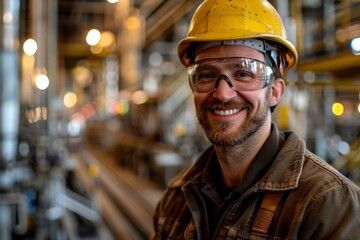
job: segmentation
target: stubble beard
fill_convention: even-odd
[[[268,115],[269,107],[269,99],[270,91],[267,91],[265,103],[260,112],[255,115],[256,116],[251,117],[245,122],[235,131],[229,134],[225,134],[229,127],[231,127],[231,123],[221,122],[217,123],[216,126],[211,126],[210,122],[205,113],[207,108],[202,106],[201,113],[198,114],[198,120],[200,124],[204,130],[207,137],[212,144],[225,148],[230,148],[244,143],[262,128],[266,121]],[[246,109],[250,109],[249,105]]]

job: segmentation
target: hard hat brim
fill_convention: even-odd
[[[178,55],[182,64],[188,67],[193,63],[193,58],[189,53],[192,49],[192,44],[199,42],[217,41],[226,40],[234,40],[249,39],[254,38],[272,41],[284,46],[286,49],[285,57],[286,55],[284,71],[285,72],[297,63],[298,56],[294,45],[289,41],[283,38],[276,35],[268,34],[260,34],[257,32],[244,31],[240,32],[238,30],[235,32],[225,32],[221,33],[215,32],[199,34],[195,36],[191,37],[187,37],[181,40],[178,45]]]

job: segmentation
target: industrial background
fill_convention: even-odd
[[[197,123],[185,68],[178,59],[176,49],[178,41],[185,36],[190,19],[201,0],[0,0],[0,240],[19,239],[57,240],[70,239],[99,239],[103,240],[122,239],[147,239],[152,229],[152,216],[155,206],[168,182],[179,171],[193,162],[201,151],[209,145]],[[308,148],[328,162],[360,186],[360,0],[272,0],[272,4],[277,8],[284,21],[290,40],[296,45],[300,57],[298,65],[286,75],[287,93],[272,115],[280,128],[295,130],[306,142]]]

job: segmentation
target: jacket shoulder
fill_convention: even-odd
[[[305,158],[302,177],[305,179],[310,181],[312,178],[314,182],[319,182],[323,185],[334,186],[334,187],[339,186],[354,188],[355,191],[360,191],[360,188],[353,182],[342,174],[332,166],[321,158],[310,151],[306,149],[305,154]]]

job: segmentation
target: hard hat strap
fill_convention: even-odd
[[[282,75],[279,68],[277,63],[274,58],[275,56],[272,55],[271,52],[268,52],[264,54],[265,56],[265,62],[270,66],[271,66],[274,72],[275,79],[276,78],[282,78]]]

